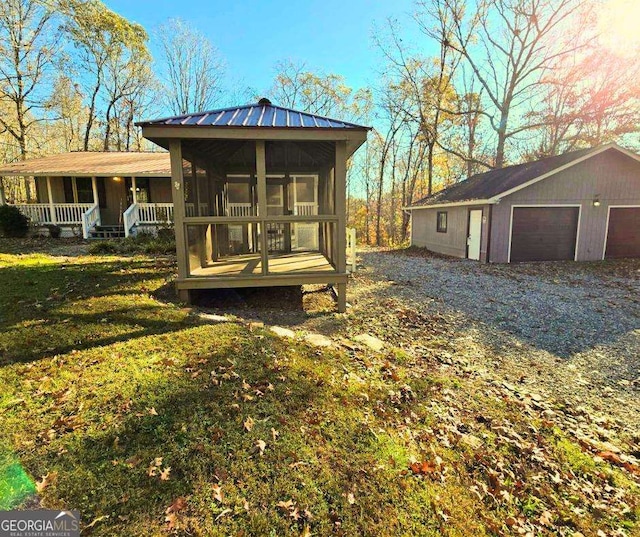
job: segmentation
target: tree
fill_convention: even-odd
[[[143,27],[131,22],[110,10],[99,0],[63,0],[61,8],[66,17],[64,28],[71,38],[77,54],[74,59],[75,68],[81,73],[80,78],[84,83],[88,97],[88,105],[86,125],[84,129],[83,150],[89,150],[92,130],[96,121],[101,98],[107,81],[109,67],[119,63],[125,63],[124,57],[148,54],[146,50],[147,34]],[[108,110],[109,103],[105,106]]]
[[[304,111],[309,113],[332,117],[338,117],[353,121],[366,121],[371,111],[372,103],[371,93],[367,88],[355,91],[346,84],[345,78],[341,75],[310,71],[304,63],[298,64],[291,61],[287,61],[276,64],[276,74],[273,86],[267,93],[274,103],[286,107]]]
[[[224,72],[224,62],[217,50],[205,36],[179,19],[172,19],[159,27],[158,32],[163,59],[164,68],[161,76],[167,98],[167,105],[175,115],[211,109],[222,94],[222,83]]]
[[[580,0],[477,0],[473,6],[462,0],[431,0],[439,6],[438,13],[451,23],[451,33],[441,39],[441,44],[459,53],[470,67],[489,103],[479,112],[487,118],[496,136],[495,154],[493,165],[499,169],[506,163],[506,143],[521,132],[540,127],[540,123],[528,121],[531,109],[536,106],[542,94],[544,78],[557,59],[585,46],[584,42],[580,39],[578,11]]]
[[[41,119],[33,112],[42,107],[45,98],[42,93],[46,91],[47,70],[55,56],[59,34],[54,22],[54,11],[36,0],[4,0],[0,4],[0,100],[10,112],[8,115],[0,114],[0,127],[18,144],[19,156],[23,160],[27,158],[29,132],[34,124]]]

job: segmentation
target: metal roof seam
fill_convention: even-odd
[[[246,126],[249,119],[253,110],[253,106],[251,107],[250,107],[249,111],[246,117],[242,123],[243,126]]]
[[[265,106],[262,106],[261,112],[257,122],[257,126],[262,126],[262,123],[266,108]]]
[[[210,116],[210,114],[209,113],[205,113],[196,123],[196,125],[200,125],[204,120]]]

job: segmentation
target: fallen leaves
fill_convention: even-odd
[[[246,431],[249,432],[252,430],[255,424],[255,422],[252,417],[247,417],[247,419],[243,422],[243,426]]]
[[[171,467],[169,466],[162,468],[163,464],[163,457],[156,457],[150,464],[147,471],[147,475],[150,477],[158,476],[162,481],[168,481],[171,470]]]
[[[214,499],[220,503],[224,502],[223,501],[222,493],[222,489],[220,485],[216,484],[212,485],[212,490],[214,495]]]
[[[165,511],[165,521],[167,524],[167,529],[172,532],[176,527],[179,520],[180,513],[187,507],[187,499],[183,497],[177,497],[172,503]]]
[[[267,443],[266,445],[266,442],[260,439],[256,441],[256,446],[259,450],[261,456],[265,454],[264,453]]]
[[[36,482],[36,491],[40,494],[58,478],[58,472],[50,472],[45,475],[43,475],[40,481]]]

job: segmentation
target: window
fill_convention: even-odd
[[[437,213],[437,232],[440,233],[446,233],[447,231],[447,217],[448,213],[445,211],[440,211],[438,212]]]
[[[93,193],[92,182],[91,178],[87,177],[79,177],[75,179],[76,183],[76,187],[77,197],[78,203],[93,203]]]

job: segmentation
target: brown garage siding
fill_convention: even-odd
[[[640,207],[611,207],[610,210],[605,254],[605,258],[613,258],[640,257]]]

